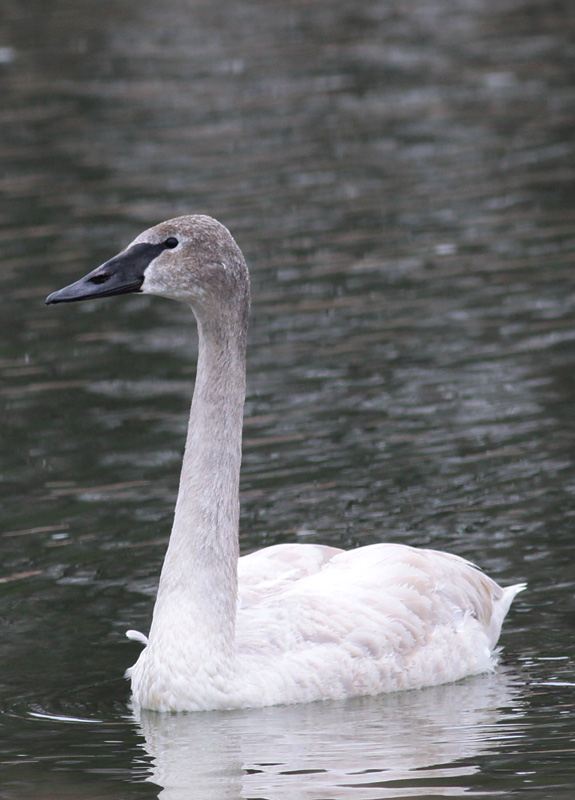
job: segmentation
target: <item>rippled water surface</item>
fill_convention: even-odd
[[[553,0],[346,0],[222,0],[4,2],[0,36],[0,240],[0,507],[0,797],[20,798],[303,798],[326,800],[443,796],[571,798],[575,789],[575,558],[575,207],[575,13]],[[295,539],[347,547],[387,540],[451,550],[477,562],[503,584],[528,580],[504,627],[502,665],[497,673],[430,690],[337,703],[228,713],[133,718],[123,672],[140,650],[123,636],[126,628],[147,629],[172,513],[195,366],[195,331],[189,311],[156,298],[132,297],[46,309],[44,296],[109,258],[146,226],[189,211],[211,213],[231,228],[251,264],[253,287],[242,487],[242,549]]]

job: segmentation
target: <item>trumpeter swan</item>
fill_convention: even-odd
[[[320,545],[288,544],[273,546],[239,558],[238,539],[242,421],[245,391],[245,353],[250,302],[249,275],[243,255],[226,227],[207,216],[184,216],[161,223],[139,235],[125,250],[78,281],[48,297],[46,303],[69,302],[132,292],[152,294],[188,303],[196,316],[199,338],[197,373],[173,526],[161,574],[149,637],[128,632],[146,646],[129,672],[135,704],[143,708],[161,711],[224,709],[311,701],[417,688],[452,681],[495,668],[494,652],[502,622],[520,585],[502,588],[464,559],[443,552],[382,543],[347,551]]]

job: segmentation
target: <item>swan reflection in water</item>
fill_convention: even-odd
[[[316,800],[382,800],[389,798],[421,796],[458,797],[470,792],[469,778],[480,771],[480,765],[469,761],[501,746],[502,740],[516,735],[520,706],[521,683],[511,672],[501,668],[495,674],[473,677],[459,683],[410,692],[301,705],[268,707],[260,709],[184,714],[164,714],[142,711],[136,713],[152,764],[148,780],[161,787],[158,797],[164,800],[234,800],[245,798]]]

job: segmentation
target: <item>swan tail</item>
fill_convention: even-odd
[[[503,620],[507,614],[512,603],[517,594],[523,591],[527,588],[527,583],[522,583],[509,586],[504,588],[499,604],[499,611],[501,615],[501,623]]]
[[[516,595],[527,588],[527,583],[522,583],[506,587],[502,589],[501,594],[494,603],[493,613],[489,627],[489,637],[491,641],[491,648],[496,654],[496,647],[503,622]]]

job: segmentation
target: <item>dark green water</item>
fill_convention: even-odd
[[[575,256],[575,14],[568,5],[547,0],[266,1],[126,0],[4,1],[0,29],[0,553],[0,798],[145,798],[232,798],[339,800],[449,796],[571,798],[575,789]],[[497,674],[421,692],[338,703],[242,712],[133,719],[123,672],[140,650],[123,636],[128,627],[146,631],[171,519],[195,366],[195,334],[189,311],[159,299],[133,297],[47,309],[43,297],[107,259],[151,223],[189,212],[212,213],[231,229],[251,264],[253,286],[243,477],[242,549],[295,539],[351,547],[386,539],[450,550],[474,560],[503,584],[528,580],[504,627],[502,666]]]

